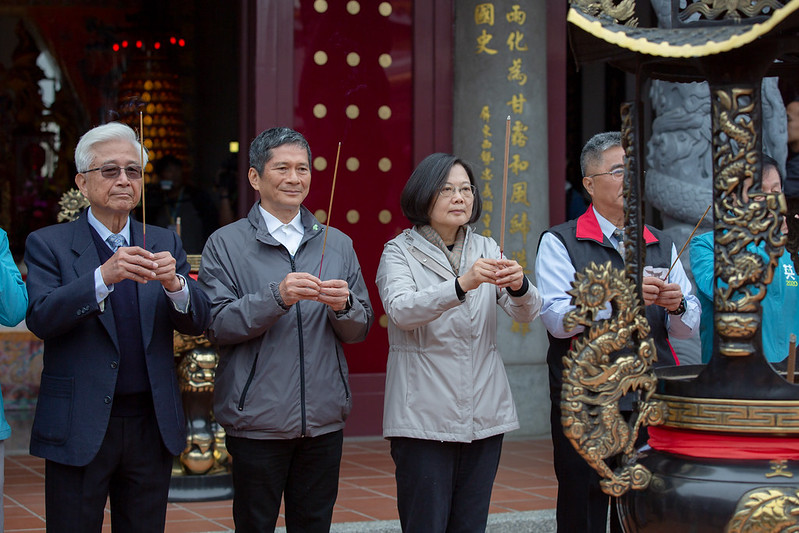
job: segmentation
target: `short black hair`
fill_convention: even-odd
[[[284,127],[274,127],[266,130],[260,133],[252,142],[249,149],[249,164],[260,176],[263,171],[267,162],[273,157],[272,149],[288,144],[296,145],[306,150],[308,157],[308,163],[312,164],[311,151],[308,142],[302,134],[292,129]]]
[[[154,168],[155,174],[160,176],[165,170],[171,166],[177,166],[178,168],[182,168],[182,163],[180,159],[173,155],[167,154],[155,161]]]
[[[430,221],[430,211],[440,191],[445,184],[450,171],[455,164],[461,165],[465,170],[471,183],[475,188],[474,200],[469,223],[474,223],[480,218],[482,211],[482,202],[471,166],[463,160],[453,155],[444,153],[435,153],[428,156],[418,165],[409,178],[401,194],[400,203],[403,214],[415,225],[427,225]]]

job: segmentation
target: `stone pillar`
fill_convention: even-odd
[[[455,18],[454,113],[453,136],[454,153],[473,164],[483,203],[483,217],[476,224],[477,231],[500,242],[504,160],[507,116],[511,117],[504,243],[504,255],[521,263],[530,280],[534,281],[533,265],[539,236],[549,226],[547,152],[546,70],[546,3],[503,0],[489,1],[454,1]],[[498,318],[498,341],[513,392],[522,427],[515,435],[543,435],[549,432],[549,406],[546,355],[548,344],[545,330],[538,319],[531,324],[517,324],[501,311]]]

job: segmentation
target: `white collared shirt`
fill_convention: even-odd
[[[301,222],[301,215],[299,211],[289,223],[285,224],[266,210],[259,204],[259,208],[265,223],[270,234],[279,242],[284,245],[291,255],[294,256],[301,242],[304,235],[304,228]]]

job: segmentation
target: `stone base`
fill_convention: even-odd
[[[486,533],[555,533],[557,528],[554,509],[546,510],[519,512],[508,512],[489,514]],[[331,525],[330,533],[401,533],[401,528],[398,520],[381,521],[336,523]],[[285,527],[280,527],[274,530],[278,533],[286,533]]]
[[[233,492],[232,477],[230,473],[221,473],[223,474],[201,475],[192,475],[172,476],[170,486],[168,500],[170,502],[196,502],[226,500],[233,498]]]

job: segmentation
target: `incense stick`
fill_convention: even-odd
[[[664,281],[667,281],[670,273],[677,263],[681,255],[699,227],[702,221],[708,212],[712,205],[711,203],[707,208],[684,244],[680,250],[677,256],[669,269],[664,277]]]
[[[504,255],[504,243],[505,227],[506,207],[507,185],[509,158],[510,130],[511,120],[510,114],[508,115],[506,121],[505,144],[504,158],[503,175],[502,203],[501,212],[500,247],[500,260]]]
[[[146,251],[146,216],[145,173],[144,150],[144,141],[143,118],[143,112],[140,110],[140,157],[142,169],[142,184],[141,189],[142,211],[143,239],[143,247]]]
[[[796,335],[792,333],[789,338],[789,353],[787,361],[787,369],[786,378],[789,383],[794,383],[795,368],[796,348]]]
[[[329,208],[327,214],[323,244],[320,262],[319,273],[317,277],[321,279],[321,275],[328,231],[330,224],[334,194],[335,190],[337,173],[341,145],[341,141],[339,141],[337,151],[334,169],[333,180],[330,197]]]

